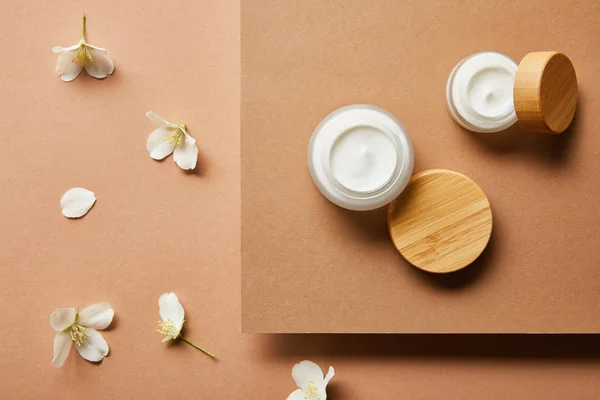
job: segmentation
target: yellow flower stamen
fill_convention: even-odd
[[[81,46],[79,47],[77,55],[71,60],[73,61],[71,62],[80,64],[83,67],[92,63],[93,59],[90,54],[85,44],[81,44]]]
[[[175,332],[175,326],[173,321],[169,319],[170,320],[164,321],[158,321],[158,328],[156,331],[161,334],[165,336],[171,336],[176,333]]]
[[[317,387],[313,381],[310,381],[308,385],[305,390],[305,395],[307,395],[303,398],[306,400],[316,400],[320,399],[320,395]]]
[[[180,129],[174,129],[166,136],[164,140],[168,142],[169,144],[173,146],[178,147],[182,146],[185,136],[182,130]]]
[[[90,336],[89,334],[83,326],[76,324],[75,324],[71,326],[70,331],[71,338],[74,343],[79,347],[83,345],[85,339]]]

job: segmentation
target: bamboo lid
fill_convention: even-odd
[[[437,169],[423,171],[414,175],[401,195],[390,204],[388,211],[388,227],[391,238],[396,248],[409,263],[418,268],[432,273],[448,273],[464,268],[475,260],[484,250],[491,236],[492,224],[492,214],[489,201],[480,187],[468,177],[453,171]]]
[[[576,74],[571,60],[564,54],[554,51],[531,52],[523,58],[517,70],[514,85],[514,106],[520,126],[526,131],[531,132],[556,134],[561,133],[567,129],[573,119],[576,108],[578,91]]]

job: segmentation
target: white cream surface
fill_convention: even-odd
[[[449,112],[458,124],[471,131],[488,133],[501,131],[509,127],[516,122],[516,113],[514,109],[513,94],[514,81],[518,65],[510,58],[502,54],[494,52],[480,52],[464,59],[454,68],[448,80],[446,93]]]
[[[358,126],[348,130],[339,136],[332,146],[330,156],[331,169],[334,177],[344,187],[352,191],[366,193],[374,191],[384,186],[393,176],[397,163],[397,155],[395,146],[389,136],[374,127],[366,126]]]
[[[513,107],[513,86],[514,78],[509,71],[504,68],[492,66],[481,70],[473,75],[468,84],[468,91],[467,95],[469,103],[475,111],[484,116],[492,118],[501,116],[510,112]]]

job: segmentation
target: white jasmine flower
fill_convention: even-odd
[[[85,216],[95,203],[96,199],[94,193],[84,188],[71,188],[61,197],[60,204],[63,215],[68,218],[79,218]]]
[[[114,69],[114,65],[108,54],[107,50],[87,43],[85,39],[85,27],[86,17],[83,13],[82,22],[82,36],[79,42],[69,47],[65,48],[56,45],[53,49],[53,53],[59,53],[56,66],[56,71],[63,81],[69,82],[75,79],[84,68],[89,75],[98,79],[102,79],[113,73]]]
[[[173,293],[163,293],[159,299],[159,313],[162,320],[158,322],[158,327],[157,332],[165,336],[162,341],[163,342],[180,339],[190,345],[203,352],[212,358],[216,358],[216,356],[191,342],[182,336],[181,331],[183,327],[185,314],[182,306],[176,295]]]
[[[114,316],[114,311],[108,303],[104,302],[88,306],[78,313],[74,308],[58,308],[51,316],[51,326],[57,332],[54,343],[54,356],[52,362],[55,366],[59,367],[63,365],[69,353],[73,343],[81,356],[85,359],[92,362],[99,362],[108,354],[109,348],[107,343],[97,329],[102,330],[109,326]]]
[[[311,361],[306,360],[294,365],[292,372],[292,376],[299,388],[293,392],[288,396],[287,400],[327,400],[326,387],[331,379],[335,375],[334,368],[330,366],[327,374],[324,378],[323,373],[320,367]]]
[[[171,123],[161,118],[154,112],[150,111],[145,114],[151,121],[159,127],[148,136],[147,143],[147,150],[151,157],[156,160],[161,160],[173,153],[173,159],[179,167],[185,170],[193,170],[196,166],[198,151],[196,141],[188,134],[186,124],[179,125]]]

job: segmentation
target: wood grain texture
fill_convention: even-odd
[[[441,169],[425,170],[414,175],[402,195],[389,206],[388,215],[388,225],[391,238],[400,254],[412,265],[426,271],[436,273],[448,273],[464,268],[472,262],[483,252],[490,238],[492,229],[492,214],[489,201],[483,191],[474,181],[457,172]]]
[[[514,103],[519,123],[524,130],[531,132],[557,134],[566,130],[573,120],[577,104],[578,90],[576,72],[570,59],[564,54],[554,51],[546,51],[529,53],[524,57],[519,65],[515,79],[514,90]]]

